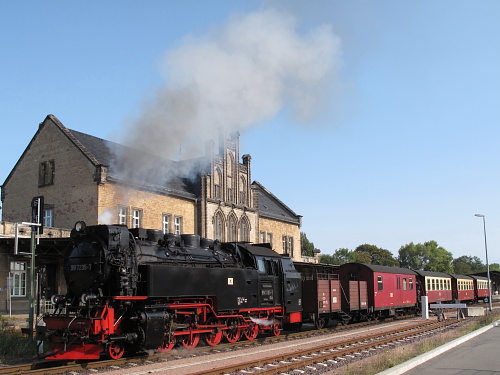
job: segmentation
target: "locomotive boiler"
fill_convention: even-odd
[[[44,357],[51,359],[96,359],[105,354],[111,358],[118,359],[126,352],[136,352],[151,349],[167,351],[178,345],[192,349],[202,340],[208,345],[217,345],[223,338],[232,343],[243,337],[252,341],[261,332],[279,335],[284,324],[298,326],[302,321],[301,277],[290,258],[277,253],[267,244],[225,243],[201,238],[197,235],[182,235],[164,234],[160,231],[137,228],[131,229],[118,225],[102,225],[88,226],[79,221],[71,232],[71,242],[66,251],[64,265],[67,294],[52,296],[55,312],[44,316],[45,327],[37,333],[46,344]]]

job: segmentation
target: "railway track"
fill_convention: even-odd
[[[247,373],[254,373],[264,375],[270,375],[280,373],[285,373],[294,370],[306,368],[315,365],[314,370],[316,371],[322,367],[326,369],[331,365],[344,360],[349,356],[355,357],[359,352],[375,350],[379,348],[387,347],[392,342],[408,340],[408,338],[426,334],[433,331],[439,330],[450,325],[457,324],[456,320],[450,321],[434,323],[422,323],[412,327],[400,329],[396,329],[382,334],[375,334],[366,336],[362,341],[358,339],[345,340],[333,346],[330,344],[324,345],[320,345],[298,351],[291,354],[276,356],[271,356],[267,358],[249,361],[235,365],[221,366],[210,371],[205,370],[197,372],[190,372],[191,375],[211,375],[228,374],[243,371]]]
[[[336,358],[352,355],[356,352],[369,351],[378,346],[385,345],[396,340],[404,340],[406,336],[421,335],[448,325],[463,322],[452,319],[444,322],[425,322],[401,329],[397,329],[381,334],[379,333],[363,337],[361,342],[359,337],[341,341],[333,346],[332,344],[310,345],[305,349],[286,354],[276,356],[270,355],[262,359],[246,361],[241,361],[236,365],[215,367],[209,371],[204,369],[199,372],[190,369],[189,373],[199,375],[229,373],[248,368],[253,372],[274,374],[289,371],[292,367],[297,368],[309,366],[313,363],[321,363],[317,366],[329,366],[336,363]],[[110,371],[127,369],[127,373],[134,373],[134,369],[145,374],[149,372],[139,370],[145,366],[163,362],[162,369],[171,371],[180,369],[173,364],[184,358],[200,358],[211,354],[221,358],[235,356],[235,351],[260,346],[280,340],[288,342],[292,339],[299,339],[332,333],[339,333],[339,330],[323,329],[324,330],[292,333],[276,337],[269,337],[213,347],[200,347],[193,350],[161,354],[147,355],[113,360],[78,363],[44,362],[33,364],[0,368],[0,374],[31,374],[89,373],[100,371]],[[203,359],[195,361],[195,370],[196,364]],[[356,327],[368,325],[365,323]],[[187,364],[182,367],[191,366]]]

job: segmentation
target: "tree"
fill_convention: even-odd
[[[300,233],[301,239],[301,254],[304,256],[314,256],[314,243],[310,242],[307,237],[307,235],[303,232]]]
[[[338,249],[334,252],[333,257],[335,260],[336,264],[341,265],[347,263],[353,262],[354,260],[354,256],[353,252],[346,248],[341,248],[339,249]]]
[[[355,255],[355,262],[367,263],[377,265],[381,265],[395,267],[399,267],[399,263],[397,259],[395,259],[390,251],[385,249],[379,248],[377,246],[368,244],[359,245],[354,251]]]
[[[321,254],[320,257],[320,263],[327,264],[329,264],[336,265],[335,258],[334,259],[333,255],[327,254]]]
[[[457,274],[467,275],[468,274],[481,272],[486,270],[486,266],[482,262],[479,257],[475,256],[474,257],[470,256],[461,256],[461,257],[454,259],[452,263],[454,271]]]
[[[453,260],[452,254],[437,244],[437,241],[428,241],[423,244],[416,244],[411,243],[403,246],[398,251],[399,255],[398,259],[402,267],[411,269],[420,270],[449,273],[453,272],[451,264]]]

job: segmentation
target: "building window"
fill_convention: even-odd
[[[170,227],[171,215],[167,214],[163,214],[162,221],[162,226],[164,235],[165,234],[170,233]]]
[[[214,216],[214,239],[216,240],[223,241],[224,239],[224,233],[223,216],[219,213]]]
[[[282,237],[283,247],[283,253],[288,255],[293,258],[293,250],[294,252],[293,245],[293,237],[291,236],[286,236],[286,235]]]
[[[128,208],[123,206],[119,206],[118,211],[118,224],[123,225],[127,225]]]
[[[233,190],[232,188],[228,188],[227,191],[227,201],[233,202]]]
[[[10,264],[10,276],[12,277],[11,286],[11,296],[26,296],[26,283],[27,267],[25,262],[19,262],[12,261]]]
[[[263,231],[260,231],[260,242],[263,243],[269,243],[271,246],[272,248],[273,237],[272,233]]]
[[[178,235],[182,233],[182,217],[177,216],[177,217],[174,218],[174,233]]]
[[[236,232],[236,220],[235,216],[231,215],[228,219],[228,229],[227,227],[228,233],[227,231],[228,235],[227,237],[228,242],[232,242],[237,241]]]
[[[218,167],[215,171],[214,178],[214,197],[217,199],[221,199],[221,182],[222,180],[220,168],[219,170]]]
[[[138,209],[132,209],[132,228],[139,228],[141,227],[142,215],[142,210]]]
[[[247,218],[245,217],[244,216],[240,222],[239,229],[239,235],[240,241],[250,242],[250,226]]]
[[[48,209],[44,209],[44,213],[43,222],[44,227],[52,227],[54,226],[53,221],[54,208],[48,208]]]
[[[39,187],[47,186],[48,185],[52,185],[54,182],[55,167],[55,163],[53,159],[49,161],[45,161],[40,163],[39,166]]]
[[[240,185],[239,198],[239,203],[243,205],[245,205],[247,204],[246,195],[246,179],[243,177],[241,177],[240,181],[241,187]]]

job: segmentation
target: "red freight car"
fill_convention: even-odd
[[[400,268],[367,264],[352,263],[348,263],[339,267],[338,271],[342,287],[344,291],[342,299],[342,310],[351,314],[354,319],[360,319],[383,318],[396,315],[402,315],[408,313],[413,313],[417,310],[416,273],[411,270]]]
[[[295,262],[295,268],[301,273],[302,281],[302,296],[303,318],[305,322],[313,322],[318,329],[322,328],[326,326],[330,320],[338,320],[341,313],[341,297],[340,282],[336,270],[338,266],[323,264],[318,264]]]
[[[439,301],[443,303],[448,303],[453,301],[451,281],[452,277],[448,274],[428,271],[416,270],[419,287],[419,292],[421,296],[428,296],[428,303],[435,303]]]

